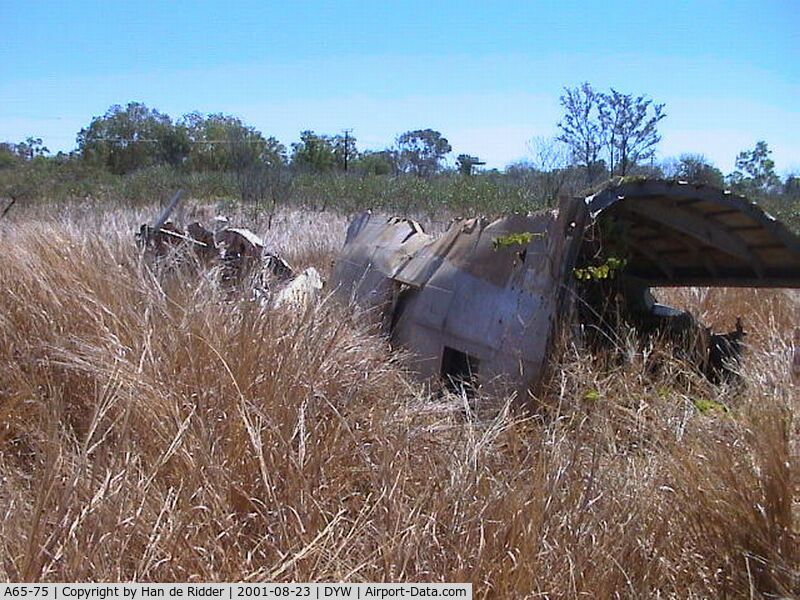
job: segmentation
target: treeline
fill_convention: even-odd
[[[137,198],[147,190],[182,182],[207,195],[234,194],[257,210],[296,200],[326,206],[374,202],[363,194],[375,194],[400,209],[425,209],[437,198],[453,209],[518,210],[553,204],[561,194],[573,194],[613,176],[643,175],[730,187],[751,197],[764,199],[795,220],[800,192],[800,178],[794,174],[779,178],[766,141],[737,154],[734,171],[725,175],[702,155],[691,153],[658,161],[655,157],[660,140],[659,125],[667,116],[666,107],[645,96],[598,90],[586,83],[574,88],[566,88],[560,98],[563,114],[553,138],[534,138],[529,144],[527,159],[507,166],[504,170],[488,169],[478,155],[460,153],[452,165],[446,160],[454,151],[444,134],[432,129],[407,130],[381,150],[359,149],[357,137],[350,130],[330,135],[302,130],[299,141],[288,146],[232,115],[191,113],[176,119],[138,102],[113,106],[78,132],[75,150],[52,155],[37,137],[17,143],[0,143],[0,196],[75,195],[95,196],[99,190],[125,186],[120,198]],[[44,192],[38,180],[49,185]]]
[[[289,166],[298,171],[320,173],[343,171],[381,175],[406,173],[428,178],[442,171],[444,158],[452,149],[447,139],[439,132],[429,129],[406,132],[398,136],[393,147],[378,151],[358,150],[356,137],[349,132],[332,135],[318,134],[309,130],[301,132],[299,141],[288,148],[274,137],[267,136],[235,116],[193,112],[175,120],[168,115],[141,103],[133,102],[125,106],[113,105],[103,116],[97,117],[77,134],[77,148],[71,153],[58,153],[54,158],[60,161],[77,160],[107,169],[112,174],[123,175],[148,167],[163,165],[195,172],[222,171],[236,171],[244,163],[259,162],[272,166]],[[12,166],[18,161],[48,156],[49,152],[40,139],[28,138],[24,143],[0,143],[0,166]]]

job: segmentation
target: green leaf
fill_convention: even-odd
[[[601,395],[597,389],[592,389],[587,391],[584,395],[584,400],[594,401],[598,401],[601,399]]]
[[[692,399],[693,404],[700,413],[705,414],[715,412],[727,413],[729,410],[725,405],[713,400],[702,398]]]
[[[545,233],[525,232],[518,233],[513,233],[498,237],[493,240],[493,249],[496,251],[502,248],[519,245],[523,246],[529,244],[533,238],[543,238]]]

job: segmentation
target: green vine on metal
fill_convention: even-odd
[[[596,281],[600,280],[613,279],[619,271],[623,270],[627,264],[627,259],[612,256],[607,258],[603,264],[595,266],[591,265],[586,267],[573,269],[573,273],[576,279],[583,281]]]
[[[518,245],[524,246],[530,243],[535,238],[543,238],[546,233],[526,232],[522,232],[518,233],[511,233],[504,236],[500,236],[494,239],[492,243],[493,249],[496,251],[500,249]]]

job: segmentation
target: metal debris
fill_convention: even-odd
[[[253,297],[263,304],[303,308],[315,300],[323,286],[323,281],[317,270],[312,267],[297,275],[289,263],[278,255],[265,251],[263,240],[253,232],[243,228],[229,227],[227,217],[215,217],[212,221],[213,230],[198,222],[189,223],[185,231],[168,219],[183,193],[179,190],[152,225],[142,224],[136,236],[138,242],[148,254],[159,260],[184,259],[190,252],[201,263],[207,265],[220,264],[222,283],[233,286],[247,285],[252,288]]]
[[[276,294],[273,305],[277,307],[286,306],[291,306],[295,308],[304,308],[313,302],[323,287],[323,280],[318,272],[315,268],[311,267],[305,270],[297,276],[290,280],[288,284]]]
[[[332,277],[335,292],[346,301],[355,302],[396,344],[414,351],[413,368],[421,375],[496,391],[516,389],[524,394],[539,387],[550,364],[555,340],[564,334],[601,347],[619,344],[618,330],[626,322],[644,334],[663,336],[682,348],[712,380],[720,380],[738,359],[745,334],[740,320],[730,333],[718,334],[704,328],[688,313],[655,303],[650,287],[698,286],[800,287],[800,239],[746,198],[708,186],[635,178],[613,180],[586,196],[563,199],[558,209],[531,215],[513,215],[493,221],[475,219],[455,221],[441,237],[430,236],[414,221],[363,213],[352,220]]]

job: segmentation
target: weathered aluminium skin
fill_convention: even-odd
[[[800,287],[800,240],[782,225],[745,198],[710,187],[674,182],[626,178],[615,180],[584,197],[563,199],[558,209],[525,216],[513,215],[490,222],[484,219],[457,220],[438,238],[427,235],[415,221],[362,214],[351,221],[344,246],[334,268],[332,284],[342,298],[354,301],[390,335],[392,342],[413,351],[413,368],[423,377],[439,376],[469,379],[488,391],[535,390],[542,380],[554,341],[580,301],[573,269],[589,262],[605,248],[624,246],[625,266],[621,276],[625,290],[634,289],[631,305],[663,320],[664,309],[647,301],[649,286],[713,286]]]

